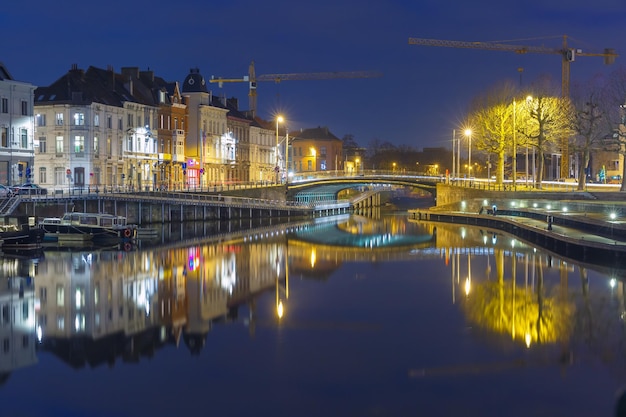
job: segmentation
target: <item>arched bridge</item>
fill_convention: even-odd
[[[309,174],[299,175],[291,178],[287,186],[289,199],[300,200],[299,196],[319,196],[321,200],[325,200],[336,199],[339,192],[346,189],[374,185],[395,185],[415,187],[422,189],[430,193],[434,197],[436,197],[436,184],[445,181],[445,177],[436,176],[414,175],[400,174],[387,171],[370,170],[355,174],[346,174],[342,172],[333,171],[329,172],[313,172]]]

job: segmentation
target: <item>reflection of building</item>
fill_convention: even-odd
[[[3,270],[1,275],[7,281],[0,294],[0,319],[2,324],[0,328],[0,383],[2,383],[14,369],[31,365],[37,362],[36,352],[35,323],[35,303],[33,278],[29,276],[17,276],[17,270],[12,268],[18,264],[16,260],[7,260],[1,263]]]

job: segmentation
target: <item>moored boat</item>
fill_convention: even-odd
[[[105,213],[70,212],[65,214],[60,218],[44,218],[39,224],[39,228],[43,230],[47,241],[60,241],[70,239],[80,239],[84,241],[104,242],[132,240],[136,238],[137,230],[137,226],[132,224],[128,224],[126,217]]]
[[[0,224],[0,246],[3,252],[15,253],[41,250],[44,236],[44,232],[36,227],[32,227],[27,224],[20,226],[13,224]]]

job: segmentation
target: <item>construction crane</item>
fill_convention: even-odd
[[[253,118],[256,114],[257,106],[257,95],[256,91],[258,82],[272,81],[276,83],[287,80],[309,80],[359,78],[373,78],[382,77],[382,73],[378,72],[368,71],[338,72],[297,73],[277,74],[265,74],[256,76],[254,60],[249,67],[248,75],[241,78],[216,78],[212,76],[209,83],[218,83],[219,87],[222,87],[223,83],[238,82],[249,82],[249,105]]]
[[[618,56],[613,48],[605,48],[603,52],[585,52],[581,49],[577,49],[569,47],[567,39],[567,35],[563,35],[562,48],[552,48],[541,46],[518,45],[487,42],[474,42],[430,39],[414,38],[409,38],[408,43],[412,45],[459,48],[491,50],[512,52],[520,54],[534,53],[541,54],[555,54],[561,56],[562,66],[562,97],[569,97],[570,73],[570,64],[579,56],[595,56],[604,58],[604,63],[608,65],[614,63],[616,57]],[[561,145],[562,157],[560,171],[562,178],[569,178],[569,155],[567,139],[564,139]]]

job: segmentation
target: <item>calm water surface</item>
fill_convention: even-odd
[[[375,218],[352,216],[257,228],[245,233],[220,230],[220,239],[190,240],[183,234],[130,252],[106,251],[47,251],[40,260],[0,259],[6,285],[0,294],[2,326],[0,330],[1,416],[505,416],[613,416],[618,392],[626,381],[623,272],[564,260],[493,231],[451,225],[409,222],[404,215],[384,214]]]

